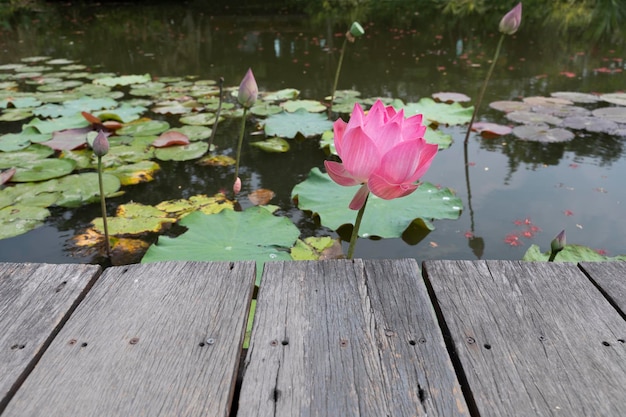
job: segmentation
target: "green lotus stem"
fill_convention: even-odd
[[[501,49],[504,39],[506,35],[502,34],[498,43],[495,54],[485,80],[480,91],[468,128],[465,135],[464,144],[468,143],[471,128],[476,117],[482,100],[487,87],[488,83],[493,71]]]
[[[352,233],[349,246],[347,255],[347,259],[353,259],[356,242],[358,238],[358,233],[367,202],[370,193],[368,193],[362,206],[358,211],[354,227]]]
[[[104,191],[102,173],[102,157],[98,155],[98,172],[99,188],[101,207],[103,222],[105,237],[106,252],[109,259],[111,258],[111,252],[109,238],[106,210]]]
[[[240,132],[237,149],[236,165],[235,169],[234,182],[236,181],[239,176],[239,169],[240,157],[242,146],[245,129],[246,119],[248,107],[243,107],[243,114]]]
[[[348,37],[346,36],[343,43],[341,50],[337,68],[336,71],[331,97],[329,111],[329,117],[331,116],[336,90],[341,69],[345,51],[347,45]]]
[[[210,154],[211,149],[218,125],[220,115],[223,101],[223,90],[224,78],[220,76],[219,83],[219,99],[218,106],[216,114],[215,122],[213,126],[212,131],[210,138],[208,142],[208,151]]]

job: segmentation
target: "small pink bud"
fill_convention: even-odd
[[[553,252],[557,252],[563,250],[566,245],[566,235],[565,230],[563,230],[552,240],[551,245],[551,251]]]
[[[101,129],[97,135],[93,142],[92,147],[93,151],[96,156],[101,157],[107,154],[109,150],[109,143],[107,137]]]
[[[501,19],[499,26],[499,31],[504,34],[511,35],[515,33],[518,29],[521,23],[522,17],[522,3],[520,2]]]
[[[249,69],[241,82],[238,92],[238,101],[243,107],[248,108],[252,107],[256,101],[258,96],[258,87],[255,79],[251,69]]]
[[[238,194],[241,190],[241,185],[242,187],[241,181],[239,177],[238,176],[233,186],[233,190],[234,194]]]

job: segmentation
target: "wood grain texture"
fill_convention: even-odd
[[[307,262],[266,262],[259,295],[251,342],[248,352],[239,405],[239,416],[326,416],[330,417],[369,416],[460,416],[469,415],[441,335],[432,306],[415,260],[334,260]]]
[[[575,264],[536,263],[512,261],[428,261],[423,264],[427,282],[431,285],[467,382],[471,397],[468,401],[482,417],[493,416],[626,416],[626,345],[622,342],[626,337],[626,323]]]
[[[626,262],[584,262],[579,265],[598,287],[600,287],[602,292],[609,300],[621,313],[622,317],[626,317]]]
[[[255,262],[234,263],[168,262],[109,268],[96,283],[45,353],[36,367],[8,405],[2,417],[21,416],[226,416],[229,412],[248,310],[255,279]]]
[[[0,263],[0,413],[4,409],[14,392],[22,382],[86,292],[101,272],[100,266],[75,264],[69,265]]]

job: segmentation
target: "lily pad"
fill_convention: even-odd
[[[0,169],[10,168],[18,165],[19,164],[29,163],[38,160],[44,159],[54,154],[54,150],[48,147],[37,144],[34,144],[23,150],[12,152],[4,152],[0,153]]]
[[[183,135],[187,136],[190,141],[196,141],[206,139],[210,137],[212,133],[212,129],[204,126],[198,126],[186,125],[184,126],[170,129],[169,132],[178,132],[183,134]]]
[[[574,103],[571,101],[563,98],[555,97],[531,96],[533,97],[527,97],[523,98],[524,102],[533,106],[539,106],[537,105],[546,106],[560,106],[571,105]]]
[[[562,120],[560,118],[552,116],[548,114],[544,114],[536,113],[528,111],[515,111],[506,114],[507,119],[518,123],[529,124],[537,124],[546,123],[554,125],[560,125]]]
[[[93,172],[77,174],[70,175],[58,179],[57,188],[62,192],[61,196],[56,204],[63,207],[77,207],[83,204],[99,201],[99,195],[98,174]],[[120,180],[116,176],[106,173],[102,174],[104,193],[106,197],[112,197],[116,195],[121,186]]]
[[[189,138],[185,135],[179,132],[173,131],[168,131],[161,134],[151,145],[158,148],[180,145],[187,145],[190,143]]]
[[[404,109],[406,117],[418,114],[422,114],[424,119],[423,124],[431,124],[433,123],[447,125],[462,125],[468,123],[471,119],[473,111],[473,106],[468,107],[464,107],[460,104],[455,102],[451,104],[440,103],[426,97],[421,99],[416,103],[408,103],[402,107]]]
[[[536,113],[548,114],[556,117],[561,118],[579,116],[587,116],[591,114],[591,111],[585,108],[577,106],[533,106],[532,111]]]
[[[74,161],[66,159],[43,159],[35,161],[23,163],[16,166],[16,171],[11,180],[13,182],[31,182],[48,180],[49,179],[61,177],[70,174],[74,169],[76,164]]]
[[[450,147],[453,141],[452,136],[443,132],[439,129],[434,129],[429,126],[426,130],[425,135],[424,133],[424,138],[427,143],[434,144],[438,145],[438,150],[446,149]]]
[[[148,233],[156,233],[161,232],[165,225],[176,222],[176,219],[167,217],[166,213],[157,209],[153,206],[149,206],[138,203],[129,203],[118,207],[117,212],[115,217],[108,217],[107,222],[109,234],[115,236],[131,236],[142,235]],[[104,233],[103,219],[100,216],[92,221],[95,230],[100,233]]]
[[[215,214],[220,212],[223,210],[234,210],[234,203],[226,198],[223,194],[216,194],[215,196],[197,195],[193,196],[188,199],[184,199],[165,201],[158,204],[156,208],[172,215],[178,218],[182,218],[193,212],[197,212],[199,211],[205,214]]]
[[[457,102],[461,103],[464,102],[470,102],[471,98],[465,94],[452,92],[440,92],[432,94],[432,97],[436,100],[440,102],[448,103]]]
[[[580,130],[586,130],[590,132],[613,134],[618,128],[618,124],[610,120],[597,117],[568,117],[563,120],[562,127]]]
[[[193,142],[188,145],[176,146],[165,148],[160,148],[155,150],[155,157],[160,160],[165,161],[185,161],[199,158],[205,154],[208,150],[208,143],[204,142]]]
[[[508,126],[493,123],[485,122],[478,122],[472,124],[471,128],[472,130],[484,135],[499,136],[506,135],[512,133],[512,129]]]
[[[27,127],[33,127],[43,134],[50,134],[54,132],[69,129],[86,127],[90,124],[80,113],[72,116],[65,116],[49,120],[43,120],[35,118],[25,125]]]
[[[550,96],[563,99],[576,103],[595,103],[599,101],[598,96],[592,94],[576,92],[553,92]]]
[[[611,257],[604,256],[592,249],[581,245],[567,244],[555,257],[554,262],[571,262],[575,263],[580,262],[620,261],[626,260],[626,255]],[[533,244],[528,249],[523,258],[524,261],[548,261],[550,252],[542,253],[538,245]]]
[[[51,214],[47,208],[19,205],[14,205],[0,209],[0,239],[4,239],[20,235],[43,225],[43,221]]]
[[[264,103],[262,102],[257,104],[250,109],[250,113],[254,115],[262,117],[266,117],[270,115],[277,114],[283,112],[283,108],[277,105],[269,103]]]
[[[93,82],[96,84],[103,85],[111,87],[118,86],[125,86],[135,84],[142,84],[151,81],[151,77],[150,74],[146,74],[142,75],[128,75],[116,77],[107,77],[95,79]]]
[[[215,114],[209,113],[197,113],[192,115],[186,116],[180,118],[180,122],[189,125],[197,125],[201,126],[212,125],[216,122],[216,118]]]
[[[598,117],[618,123],[622,123],[622,124],[626,123],[626,107],[606,107],[604,108],[599,108],[592,111],[592,114],[597,117]]]
[[[122,185],[131,185],[153,181],[155,173],[160,170],[159,164],[153,161],[141,161],[133,164],[122,165],[114,167],[115,168],[106,169],[106,172],[114,175],[119,178]]]
[[[546,143],[551,143],[566,142],[572,140],[575,136],[571,131],[561,128],[550,128],[548,125],[542,124],[533,125],[529,124],[513,127],[513,134],[518,138],[522,140],[532,141]]]
[[[326,106],[325,106],[318,101],[312,100],[289,100],[281,104],[285,111],[290,112],[294,112],[300,109],[304,109],[308,112],[315,113],[319,113],[323,112],[327,110]]]
[[[261,97],[263,101],[278,101],[291,100],[295,99],[300,95],[300,91],[292,88],[283,89],[275,92],[270,92]]]
[[[198,212],[191,213],[179,222],[189,230],[176,238],[160,237],[157,243],[151,246],[143,258],[141,263],[171,260],[206,261],[228,261],[255,260],[257,264],[257,284],[260,280],[263,263],[267,261],[291,260],[288,250],[294,245],[300,233],[297,227],[287,218],[274,216],[261,207],[252,207],[242,212],[225,210],[217,214],[208,215]]]
[[[23,120],[32,117],[33,113],[30,109],[5,109],[0,117],[0,121],[4,121],[9,122]]]
[[[392,200],[383,200],[373,195],[369,197],[358,235],[365,237],[377,236],[384,238],[396,238],[401,237],[403,233],[415,219],[422,219],[426,228],[434,229],[430,219],[455,219],[459,217],[462,209],[462,201],[449,190],[444,188],[440,189],[429,183],[423,183],[417,190],[410,195]],[[318,168],[313,168],[306,180],[296,185],[292,191],[292,198],[297,198],[299,208],[318,214],[322,225],[335,230],[345,224],[353,224],[356,217],[356,211],[350,210],[348,206],[358,188],[341,186],[332,181],[326,173],[322,173]]]
[[[311,137],[322,134],[323,132],[332,128],[332,122],[327,119],[324,115],[317,113],[310,113],[303,109],[300,109],[292,113],[282,113],[270,116],[266,120],[264,129],[267,136],[277,136],[285,138],[295,138],[298,133],[306,137]]]
[[[207,166],[231,166],[236,164],[236,160],[234,158],[227,155],[209,155],[196,162],[200,165]]]
[[[508,113],[516,111],[530,111],[532,106],[526,103],[518,101],[495,101],[491,103],[488,106],[496,110]]]
[[[611,93],[607,94],[600,95],[600,99],[609,103],[621,106],[626,106],[626,93]]]
[[[295,260],[312,260],[335,259],[339,258],[343,255],[340,242],[336,239],[326,236],[324,237],[308,237],[303,240],[298,239],[295,245],[291,250],[291,257]]]
[[[164,121],[152,120],[140,120],[127,125],[117,131],[117,135],[143,136],[158,135],[163,132],[169,129],[170,126],[168,122]]]
[[[287,152],[290,148],[289,144],[285,139],[278,137],[274,137],[263,141],[251,142],[250,141],[250,145],[258,148],[266,152],[279,153]]]

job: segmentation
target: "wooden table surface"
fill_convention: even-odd
[[[515,261],[426,261],[421,270],[414,259],[392,260],[343,260],[265,263],[248,350],[242,350],[256,276],[255,262],[170,262],[112,267],[103,272],[99,266],[0,263],[0,413],[3,417],[46,416],[375,416],[626,416],[626,263],[534,263]]]

